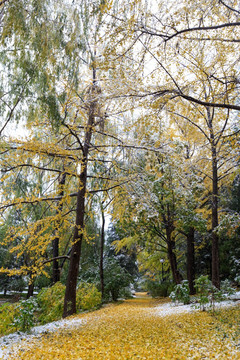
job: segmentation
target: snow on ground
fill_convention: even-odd
[[[171,302],[159,305],[155,308],[156,314],[157,314],[162,317],[170,315],[185,313],[194,311],[199,310],[199,304],[191,304],[187,305],[179,304],[175,304]],[[240,292],[236,292],[234,295],[230,296],[229,300],[223,301],[215,304],[215,308],[229,307],[232,306],[240,305],[240,300],[236,301],[236,299],[240,299]]]
[[[43,325],[32,328],[30,334],[19,332],[14,333],[1,337],[0,338],[0,359],[3,360],[8,359],[8,355],[12,353],[12,352],[21,348],[20,344],[22,341],[28,343],[32,342],[36,338],[42,335],[50,332],[54,332],[63,328],[67,329],[72,328],[77,328],[87,322],[85,320],[78,318],[73,318],[67,319],[57,321]]]
[[[63,328],[67,329],[72,328],[76,328],[82,326],[87,321],[79,318],[70,318],[68,319],[60,320],[40,326],[37,326],[31,329],[31,333],[29,334],[18,332],[11,334],[6,336],[0,337],[0,360],[7,360],[9,354],[11,354],[15,351],[20,349],[23,345],[27,343],[28,345],[37,338],[44,334],[57,331]],[[195,311],[197,310],[197,304],[191,305],[176,305],[170,302],[163,304],[159,305],[152,310],[152,313],[158,316],[164,317],[165,316]],[[240,305],[240,301],[235,299],[240,299],[240,292],[236,292],[233,296],[231,296],[230,300],[217,303],[215,307],[225,307],[237,305]]]

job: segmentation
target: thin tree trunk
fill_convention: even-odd
[[[167,240],[168,258],[170,263],[170,266],[172,273],[173,278],[175,283],[178,284],[183,280],[183,279],[177,267],[177,261],[175,251],[175,241],[171,240],[167,235],[168,239]]]
[[[80,174],[79,189],[77,195],[77,204],[76,215],[75,228],[73,238],[73,243],[72,250],[70,256],[70,261],[66,285],[63,316],[64,318],[73,314],[76,313],[76,293],[77,281],[79,270],[79,266],[81,253],[81,249],[83,237],[84,226],[85,204],[85,200],[87,180],[87,171],[89,148],[92,135],[93,131],[94,119],[94,115],[96,100],[91,102],[89,108],[89,112],[88,123],[86,129],[84,143],[82,151],[83,155]],[[93,81],[92,90],[92,95],[94,95],[94,85],[95,81]],[[95,72],[93,78],[95,80]]]
[[[59,281],[60,281],[60,276],[59,259],[58,261],[59,253],[59,237],[55,237],[52,243],[53,256],[54,260],[53,259],[52,277],[52,283],[54,284]]]
[[[217,226],[218,226],[218,174],[217,167],[216,150],[214,147],[212,150],[212,282],[215,287],[220,288],[220,284],[219,263],[219,239],[218,235],[215,231]]]
[[[173,247],[175,247],[175,244],[174,246],[172,241],[171,243],[168,243],[168,256],[172,273],[174,281],[177,284],[181,283],[182,279],[182,277],[177,268],[177,264],[175,252],[174,253]]]
[[[194,238],[194,233],[195,231],[193,227],[191,227],[188,232],[187,235],[187,277],[189,285],[190,293],[192,295],[194,295],[196,292],[194,285],[195,275],[195,257]]]
[[[169,206],[167,206],[167,216],[163,215],[163,219],[165,227],[166,233],[166,237],[167,247],[168,257],[173,278],[175,283],[179,284],[183,279],[178,269],[177,262],[177,260],[175,252],[175,245],[176,247],[175,241],[172,236],[174,229],[173,221],[170,212]]]
[[[87,179],[87,159],[88,149],[82,162],[80,178],[79,190],[77,196],[77,204],[76,217],[75,228],[73,238],[73,244],[70,256],[70,261],[68,274],[67,279],[65,296],[64,303],[64,308],[63,317],[66,317],[75,313],[76,313],[76,293],[77,279],[79,271],[79,267],[81,252],[81,248],[83,236],[84,226],[85,204],[86,187]],[[90,126],[87,132],[91,133],[92,131]],[[88,136],[89,140],[89,145],[91,136]]]
[[[33,280],[29,280],[31,281],[28,286],[27,299],[29,299],[32,295],[33,297],[34,289],[34,281]]]
[[[59,259],[58,261],[59,253],[59,236],[57,235],[54,239],[52,243],[53,258],[54,258],[53,262],[53,266],[52,281],[53,284],[59,281],[60,281],[60,276]],[[65,184],[66,180],[66,173],[64,173],[60,176],[59,181],[60,193],[60,197],[63,197],[64,193],[64,189],[63,188]],[[58,204],[57,213],[57,215],[61,213],[63,205],[61,199]],[[57,228],[55,232],[57,233],[58,229]]]
[[[105,220],[104,211],[102,207],[101,211],[102,215],[102,223],[101,234],[100,251],[100,277],[101,287],[102,299],[104,296],[104,277],[103,260],[104,251],[105,233]]]
[[[216,229],[218,225],[218,174],[217,147],[217,139],[214,134],[213,127],[213,121],[214,111],[211,115],[210,109],[208,107],[207,110],[208,124],[210,135],[211,152],[212,160],[212,199],[211,203],[212,217],[212,272],[212,282],[215,287],[220,288],[219,260],[219,238],[216,232]]]

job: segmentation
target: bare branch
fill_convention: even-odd
[[[55,260],[63,259],[67,260],[65,259],[70,259],[70,256],[66,255],[62,255],[62,256],[55,257],[44,261],[41,263],[41,266],[46,264],[50,262],[53,262]]]
[[[176,97],[181,97],[191,102],[193,102],[206,107],[221,108],[236,110],[240,111],[240,107],[239,105],[229,104],[219,103],[203,101],[194,97],[190,96],[178,91],[179,90],[171,89],[169,90],[165,89],[167,90],[162,90],[152,93],[155,97],[159,97],[163,96],[167,94],[175,94]]]
[[[19,168],[28,167],[40,170],[49,171],[51,172],[62,173],[62,170],[56,169],[47,168],[43,166],[43,167],[30,164],[21,164],[7,168],[1,170],[2,173],[6,173]],[[64,172],[68,175],[77,176],[77,174],[71,173],[66,171]]]
[[[127,180],[121,183],[119,183],[115,185],[105,189],[91,190],[90,189],[89,193],[92,194],[100,192],[106,192],[111,190],[115,188],[123,185],[131,181],[129,180],[131,179]]]
[[[222,5],[226,7],[230,10],[239,14],[240,14],[240,11],[237,10],[233,8],[226,4],[223,0],[219,0],[219,1]]]
[[[189,37],[185,38],[188,40],[201,41],[217,41],[231,43],[240,43],[240,39],[228,39],[217,37],[209,38],[211,37],[205,38]]]
[[[7,125],[10,121],[17,106],[22,98],[26,85],[29,83],[30,79],[24,84],[24,86],[16,102],[12,108],[11,109],[7,119],[5,122],[5,123],[0,131],[0,137],[2,133],[3,132]],[[1,6],[1,2],[0,4]]]
[[[231,27],[240,26],[240,22],[238,21],[239,22],[226,23],[218,25],[206,26],[201,26],[189,28],[187,28],[180,30],[175,30],[175,33],[171,35],[155,32],[149,29],[149,31],[147,28],[139,29],[140,32],[144,34],[145,33],[149,35],[160,37],[166,42],[180,35],[180,34],[198,31],[203,31],[214,30]]]

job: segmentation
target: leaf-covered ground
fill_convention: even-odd
[[[146,298],[137,298],[115,305],[110,305],[98,311],[78,316],[84,319],[83,323],[79,327],[62,329],[54,333],[47,333],[39,339],[31,340],[31,343],[23,342],[19,351],[9,355],[7,359],[30,360],[42,359],[47,360],[54,359],[74,359],[78,360],[85,359],[111,360],[145,359],[172,359],[240,359],[240,312],[239,306],[224,309],[219,313],[212,315],[206,312],[195,312],[191,313],[160,316],[158,310],[161,302]]]

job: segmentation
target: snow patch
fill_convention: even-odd
[[[170,315],[192,312],[199,310],[200,307],[198,303],[194,304],[185,305],[181,304],[175,304],[171,302],[163,304],[159,305],[155,308],[155,310],[156,314],[162,317]],[[240,292],[237,292],[233,294],[235,295],[230,296],[228,300],[220,302],[215,304],[215,309],[227,307],[240,305]]]
[[[38,326],[32,328],[30,334],[27,334],[22,332],[18,332],[7,335],[0,338],[0,359],[3,360],[8,359],[8,355],[13,354],[13,352],[19,350],[22,344],[22,341],[28,343],[32,341],[36,338],[42,337],[41,335],[57,331],[63,328],[66,329],[76,328],[86,323],[86,320],[78,318],[74,318],[70,319],[66,319],[53,322]]]
[[[81,326],[87,322],[85,319],[77,318],[73,318],[65,319],[32,328],[30,334],[23,333],[19,332],[14,333],[6,336],[0,337],[0,360],[7,360],[9,356],[14,354],[14,352],[20,350],[24,345],[31,346],[31,342],[35,339],[40,338],[42,334],[45,334],[57,331],[63,329],[67,329],[76,328]],[[199,304],[189,305],[175,305],[170,302],[169,303],[161,304],[150,310],[152,314],[162,317],[172,315],[185,313],[192,312],[198,310],[196,307]],[[240,291],[232,295],[228,301],[224,301],[219,303],[216,303],[215,307],[218,308],[240,305]]]

